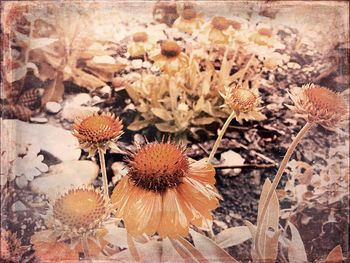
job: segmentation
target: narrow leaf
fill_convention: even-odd
[[[299,233],[296,227],[290,222],[288,222],[289,227],[291,231],[292,237],[291,241],[288,247],[288,258],[291,263],[298,263],[307,262],[307,256],[303,242]]]
[[[216,237],[216,244],[222,248],[227,248],[229,247],[238,245],[242,243],[251,238],[252,238],[252,236],[248,227],[246,226],[240,226],[236,227],[233,227],[226,229],[219,233]]]
[[[332,250],[328,255],[326,259],[325,263],[341,263],[342,261],[343,256],[342,253],[342,249],[340,245],[339,245],[332,249]]]

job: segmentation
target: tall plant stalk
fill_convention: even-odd
[[[222,138],[226,131],[229,125],[233,119],[236,115],[236,113],[237,112],[233,111],[232,112],[225,122],[218,135],[218,137],[212,149],[208,159],[208,163],[211,163],[218,148],[222,139]]]
[[[275,191],[279,182],[280,182],[282,176],[288,162],[296,147],[305,135],[314,125],[314,123],[308,122],[305,125],[299,132],[292,142],[287,151],[282,161],[273,181],[269,190],[267,197],[263,206],[261,214],[261,218],[257,224],[257,229],[255,239],[255,248],[259,256],[261,257],[261,253],[258,240],[261,233],[262,223],[266,214],[268,206],[273,194]]]
[[[107,199],[109,199],[108,188],[108,182],[106,169],[105,158],[103,150],[99,148],[98,150],[100,162],[101,169],[103,182],[103,188],[104,194]]]

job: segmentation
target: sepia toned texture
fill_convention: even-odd
[[[297,263],[302,262],[345,262],[349,254],[349,128],[350,74],[349,1],[189,1],[167,0],[135,1],[5,1],[1,1],[1,81],[0,85],[1,163],[0,170],[1,262],[156,262],[253,262]]]

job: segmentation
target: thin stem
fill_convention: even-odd
[[[257,223],[257,229],[255,239],[255,248],[259,256],[260,257],[261,257],[261,253],[258,240],[261,233],[262,223],[266,214],[268,206],[273,194],[275,191],[280,180],[282,176],[286,166],[290,158],[296,147],[304,136],[314,125],[314,123],[307,122],[305,125],[299,132],[292,142],[287,151],[282,161],[273,181],[270,188],[263,206],[260,219]]]
[[[98,150],[100,162],[102,175],[103,182],[103,186],[104,194],[107,199],[109,199],[108,188],[108,183],[106,169],[105,159],[103,150],[99,148]]]
[[[248,68],[249,68],[254,57],[254,54],[252,54],[249,59],[244,69],[243,68],[243,72],[242,75],[238,83],[238,87],[239,86],[241,85],[248,70]]]
[[[228,118],[227,119],[223,126],[218,135],[218,137],[212,149],[208,159],[208,163],[211,163],[217,150],[219,146],[223,136],[227,129],[229,125],[232,120],[236,115],[235,111],[232,111],[232,112]]]
[[[84,233],[81,239],[84,256],[84,259],[89,260],[90,258],[89,252],[89,248],[88,244],[87,235],[85,234]]]

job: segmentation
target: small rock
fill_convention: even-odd
[[[135,69],[141,69],[143,64],[142,60],[140,59],[134,59],[136,60],[132,60],[131,65],[132,68]]]
[[[47,102],[45,106],[46,111],[50,113],[55,114],[59,112],[62,108],[62,107],[59,103],[55,102]]]
[[[11,210],[14,212],[26,211],[27,209],[27,208],[21,201],[17,201],[11,206]]]
[[[49,199],[54,200],[59,196],[69,189],[74,188],[85,185],[86,186],[90,185],[96,178],[98,174],[99,169],[96,163],[86,160],[80,161],[70,161],[61,163],[56,165],[52,165],[48,173],[42,176],[37,177],[30,183],[30,187],[32,191],[39,194],[43,194],[48,195]]]
[[[122,86],[123,86],[124,82],[124,79],[120,77],[116,77],[112,79],[112,85],[114,88],[118,88]]]
[[[245,159],[241,157],[241,155],[237,153],[232,150],[230,150],[221,154],[221,165],[233,166],[238,165],[243,165],[245,161]],[[222,172],[222,174],[226,174],[230,173],[231,169],[223,169]],[[242,170],[240,169],[233,169],[233,171],[237,174]]]
[[[142,65],[143,68],[151,68],[152,66],[152,64],[148,61],[144,61]]]
[[[28,183],[28,181],[25,175],[24,175],[17,177],[15,181],[17,186],[21,189],[23,189],[27,187]]]
[[[91,99],[90,95],[86,93],[79,93],[81,94],[77,94],[69,103],[69,105],[76,106],[86,105]]]
[[[101,64],[99,63],[108,64],[114,64],[116,63],[115,59],[111,56],[107,55],[104,55],[100,56],[94,56],[94,58],[92,60],[93,63]]]
[[[76,119],[76,117],[88,115],[99,111],[99,108],[97,107],[78,106],[72,106],[70,105],[63,108],[62,113],[61,118],[69,121],[72,122]]]
[[[31,116],[30,121],[34,123],[38,123],[43,124],[48,122],[48,119],[44,117],[32,117]]]
[[[155,65],[153,65],[150,69],[153,73],[158,72],[159,72],[159,67],[158,67]]]
[[[288,62],[287,65],[288,68],[295,69],[300,69],[301,68],[300,64],[293,62]]]
[[[99,88],[99,93],[103,95],[103,96],[110,97],[111,95],[112,90],[110,86],[107,85],[105,86],[100,89]]]
[[[223,229],[227,229],[228,228],[227,224],[222,221],[216,220],[214,220],[213,223],[214,223],[218,226]]]

